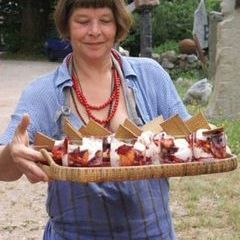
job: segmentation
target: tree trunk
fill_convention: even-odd
[[[22,46],[22,50],[26,52],[31,52],[40,48],[45,38],[49,28],[49,16],[51,8],[51,0],[38,1],[34,0],[20,0],[20,4],[22,7],[22,15],[21,34],[23,42]]]
[[[152,33],[151,14],[151,8],[147,7],[143,7],[140,11],[140,46],[141,56],[144,57],[152,57]]]

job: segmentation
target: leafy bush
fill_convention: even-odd
[[[5,45],[5,49],[6,47],[7,51],[12,52],[16,52],[20,50],[22,45],[22,41],[21,36],[19,31],[16,30],[12,32],[6,32],[4,35],[4,42],[6,43]]]
[[[174,41],[177,42],[185,38],[192,38],[192,33],[194,17],[194,12],[198,6],[199,0],[161,0],[159,5],[153,9],[152,14],[153,43],[153,48],[164,49],[166,46],[169,47],[169,40],[170,42]],[[126,40],[122,44],[126,49],[130,50],[131,55],[137,55],[136,52],[139,53],[140,49],[140,38],[139,15],[135,12],[135,24]],[[206,7],[208,12],[215,11],[220,11],[220,0],[205,0]],[[172,47],[176,48],[175,43]],[[165,46],[161,47],[162,43]],[[166,50],[170,50],[169,48]]]
[[[170,50],[174,50],[177,54],[179,51],[179,49],[178,42],[173,40],[169,40],[167,41],[162,44],[158,45],[158,46],[153,48],[153,52],[156,53],[161,54],[165,52]]]
[[[213,11],[217,11],[220,12],[221,10],[220,4],[221,0],[206,0],[206,6],[209,12]]]
[[[6,46],[5,46],[8,51],[14,52],[19,50],[21,46],[22,42],[20,33],[21,23],[20,15],[21,9],[19,6],[19,2],[17,0],[13,1],[3,1],[0,5],[0,12],[4,19],[4,23],[1,27],[1,32],[3,36]]]
[[[174,40],[178,41],[187,38],[192,38],[192,33],[194,17],[194,13],[199,3],[199,0],[162,0],[159,6],[154,9],[153,14],[153,45],[156,46],[163,43],[168,40]],[[205,4],[208,12],[213,11],[220,11],[220,0],[205,0]]]
[[[153,46],[157,46],[165,42],[170,39],[178,41],[185,38],[191,38],[192,35],[193,17],[194,12],[198,4],[198,0],[175,0],[171,1],[163,0],[158,7],[153,10],[153,26],[152,24],[153,30]]]
[[[130,53],[131,56],[138,56],[140,51],[140,32],[139,19],[139,15],[136,13],[133,14],[134,20],[134,24],[127,37],[121,44],[123,48],[127,49]]]

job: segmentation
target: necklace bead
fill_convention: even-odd
[[[120,87],[121,83],[119,75],[115,67],[112,69],[113,73],[114,86],[110,97],[103,103],[99,105],[92,105],[88,103],[87,99],[84,95],[79,81],[76,74],[74,67],[72,69],[72,76],[73,88],[76,94],[78,100],[84,107],[88,115],[88,117],[92,119],[100,124],[105,125],[109,123],[113,118],[117,110],[119,102],[120,94]],[[101,110],[109,106],[109,104],[111,108],[112,103],[114,105],[113,106],[106,119],[100,119],[95,116],[94,117],[93,110],[97,111]]]

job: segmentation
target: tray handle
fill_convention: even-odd
[[[49,164],[51,166],[55,166],[56,164],[49,153],[46,149],[41,149],[40,151]]]

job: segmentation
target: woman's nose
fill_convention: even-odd
[[[100,35],[101,31],[101,29],[99,25],[99,23],[95,22],[94,22],[90,25],[89,34],[95,36],[96,36]]]

